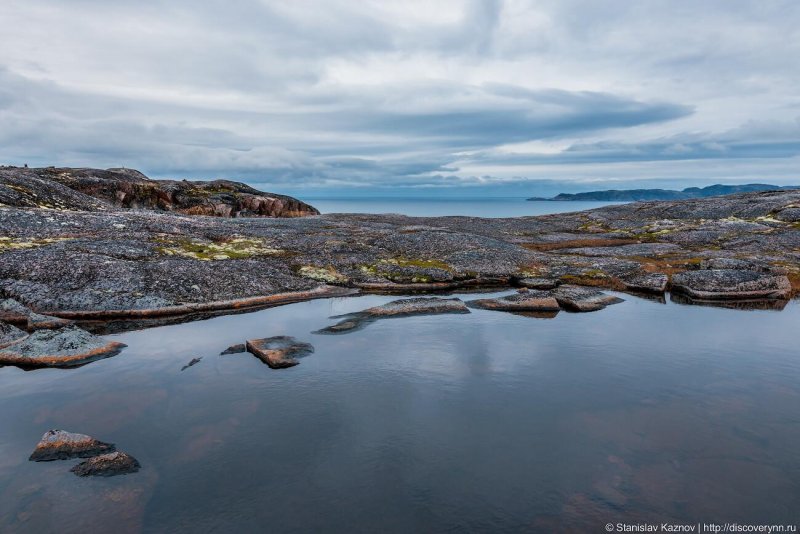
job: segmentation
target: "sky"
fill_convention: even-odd
[[[311,196],[515,196],[629,187],[683,187],[721,183],[800,184],[800,1],[648,0],[435,1],[341,0],[306,1],[226,0],[29,0],[0,2],[0,164],[138,168],[152,178],[237,179],[268,191]]]

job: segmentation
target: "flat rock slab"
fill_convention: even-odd
[[[51,430],[46,432],[29,458],[30,461],[46,461],[61,460],[73,458],[87,458],[115,451],[115,444],[105,443],[87,435],[59,430]]]
[[[663,294],[668,286],[669,280],[668,274],[660,273],[644,273],[620,279],[625,286],[625,290],[636,292]]]
[[[27,333],[6,322],[0,321],[0,349],[12,344],[23,339],[27,336]]]
[[[758,272],[740,269],[706,269],[694,271],[688,271],[676,274],[672,279],[672,290],[696,299],[705,300],[789,299],[792,290],[790,281],[785,275],[766,272]]]
[[[518,278],[513,280],[514,284],[520,287],[543,290],[553,289],[560,285],[561,281],[557,279],[545,278]]]
[[[514,294],[496,298],[472,300],[467,303],[468,307],[490,310],[516,312],[537,312],[558,311],[560,307],[557,301],[550,292],[538,290],[530,290],[526,292]]]
[[[392,301],[386,304],[370,308],[360,312],[338,316],[345,319],[336,324],[315,332],[317,334],[337,334],[350,332],[362,328],[368,324],[377,320],[386,318],[457,313],[470,313],[464,302],[457,298],[419,297]]]
[[[553,295],[562,309],[575,312],[588,312],[600,310],[609,305],[623,302],[623,299],[607,294],[595,289],[579,286],[567,285],[563,285],[553,291]]]
[[[23,339],[0,350],[0,364],[24,367],[73,367],[118,354],[126,345],[118,342],[108,341],[83,330],[76,326],[72,325],[56,330],[39,330]]]
[[[247,351],[259,358],[259,359],[273,369],[281,369],[295,366],[299,364],[297,359],[310,354],[314,352],[314,347],[308,343],[300,342],[293,337],[287,336],[277,336],[268,338],[249,340],[245,343]]]
[[[119,451],[93,457],[73,467],[70,471],[81,477],[96,476],[107,477],[126,474],[137,472],[140,468],[139,462],[133,457],[126,453]]]

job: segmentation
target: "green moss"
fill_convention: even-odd
[[[384,260],[380,260],[378,263],[393,265],[404,267],[433,268],[449,271],[453,271],[452,267],[443,261],[426,259],[410,259],[400,257],[402,258],[396,258]]]
[[[155,240],[156,242],[164,245],[156,248],[159,253],[170,256],[180,256],[205,261],[217,261],[233,259],[244,259],[259,256],[285,253],[284,251],[267,246],[262,240],[238,237],[222,242],[207,242],[185,238],[173,239],[162,237]]]

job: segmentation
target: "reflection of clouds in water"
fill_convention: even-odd
[[[0,491],[0,530],[19,526],[17,517],[49,517],[68,520],[91,504],[75,504],[66,466],[28,466],[27,456],[42,432],[53,425],[115,442],[142,462],[143,472],[110,481],[123,495],[87,490],[73,494],[86,502],[103,501],[97,524],[108,525],[115,506],[132,510],[132,520],[176,529],[225,517],[241,531],[268,524],[276,530],[334,528],[357,520],[377,529],[388,520],[409,530],[486,526],[486,530],[512,530],[519,525],[565,525],[577,531],[611,515],[645,519],[687,517],[703,508],[735,516],[770,512],[776,519],[784,516],[798,487],[786,474],[797,470],[796,406],[800,405],[800,361],[795,357],[794,328],[800,308],[793,302],[781,313],[749,312],[661,304],[626,296],[626,302],[595,313],[561,313],[547,320],[478,309],[469,314],[384,319],[356,332],[338,336],[316,336],[309,333],[334,322],[328,318],[402,298],[394,294],[356,298],[321,300],[115,336],[131,346],[118,356],[69,371],[0,369],[0,427],[6,431],[0,445],[0,471],[6,484]],[[249,354],[217,355],[222,350],[247,338],[290,335],[313,344],[317,350],[292,369],[273,371]],[[179,370],[189,359],[203,356],[202,362],[183,374]],[[151,490],[144,475],[157,472],[160,478]],[[29,519],[25,526],[42,526],[43,519]],[[40,489],[26,497],[24,488],[35,485]]]

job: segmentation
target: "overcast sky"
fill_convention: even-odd
[[[800,6],[796,0],[533,1],[325,0],[319,2],[247,0],[25,0],[0,3],[0,163],[137,168],[153,177],[236,178],[273,191],[312,194],[386,194],[521,195],[641,185],[682,187],[722,182],[800,183]]]

